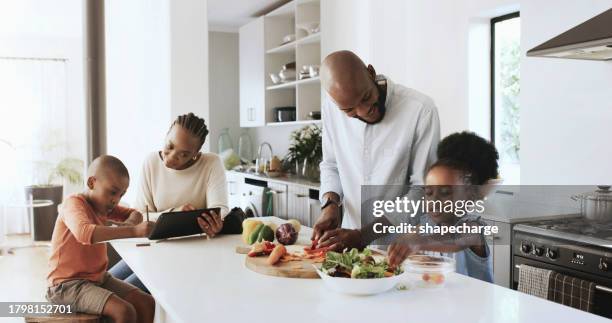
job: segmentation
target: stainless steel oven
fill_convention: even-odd
[[[513,289],[518,289],[519,269],[522,264],[555,271],[559,273],[594,282],[596,284],[594,298],[593,313],[608,318],[612,318],[612,266],[612,246],[595,244],[587,239],[575,239],[576,237],[540,227],[522,224],[514,227],[513,232],[513,243],[512,247],[513,257],[512,285]]]

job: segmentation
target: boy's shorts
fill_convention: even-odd
[[[123,298],[133,291],[139,289],[134,286],[113,277],[107,272],[106,272],[101,283],[97,283],[87,280],[70,280],[48,288],[46,295],[47,300],[55,304],[60,304],[71,305],[73,312],[77,312],[100,315],[103,311],[104,306],[111,295],[114,294],[121,298]]]

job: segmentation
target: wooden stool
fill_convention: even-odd
[[[102,323],[102,316],[89,314],[79,313],[75,313],[73,314],[58,314],[46,316],[29,317],[25,317],[25,323],[45,323],[47,322],[58,323],[62,322],[67,323]]]

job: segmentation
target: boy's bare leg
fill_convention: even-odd
[[[108,299],[104,306],[102,314],[109,317],[116,323],[137,323],[137,314],[136,310],[133,305],[126,301],[113,294]]]
[[[155,308],[155,302],[154,298],[150,295],[138,289],[131,292],[124,297],[124,300],[132,304],[135,309],[137,313],[137,318],[139,323],[152,323],[154,318]]]

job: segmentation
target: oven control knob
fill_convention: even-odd
[[[526,254],[530,253],[532,249],[531,245],[528,243],[523,242],[521,245],[521,251]]]
[[[605,271],[609,270],[608,269],[608,262],[602,258],[600,258],[600,261],[598,266],[600,270]]]
[[[558,258],[558,252],[555,250],[551,249],[547,249],[546,256],[550,259],[554,259]]]
[[[544,248],[542,247],[535,247],[534,250],[534,254],[539,257],[543,256],[544,254]]]

